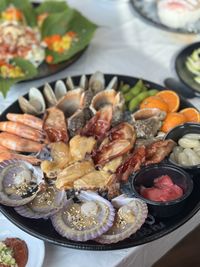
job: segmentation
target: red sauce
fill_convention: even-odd
[[[177,185],[173,183],[172,179],[167,175],[162,175],[164,176],[159,177],[154,180],[154,184],[153,187],[147,188],[143,186],[140,187],[140,194],[145,198],[154,201],[162,202],[171,201],[179,198],[182,197],[183,193],[183,192],[182,188]]]
[[[13,256],[15,259],[18,266],[19,267],[25,267],[27,263],[28,259],[28,249],[26,244],[25,241],[22,240],[17,238],[7,238],[4,242],[6,246],[12,249],[13,251]],[[6,267],[8,267],[4,265],[2,266],[0,265],[0,267]]]

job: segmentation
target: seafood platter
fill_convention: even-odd
[[[176,93],[151,82],[127,76],[104,74],[98,71],[93,74],[65,78],[37,88],[31,87],[27,95],[22,96],[1,115],[0,130],[0,211],[12,222],[25,231],[38,238],[58,245],[75,248],[93,250],[108,250],[126,248],[146,243],[166,235],[186,222],[200,209],[200,183],[196,173],[190,174],[187,170],[188,165],[197,166],[197,172],[200,164],[199,150],[200,144],[198,132],[191,132],[189,137],[185,136],[180,140],[165,138],[167,133],[177,127],[191,123],[199,126],[200,118],[199,111],[183,98],[179,97]],[[135,194],[133,188],[134,176],[149,167],[162,170],[161,164],[169,165],[172,172],[165,172],[156,176],[151,185],[142,183],[138,194]],[[182,209],[168,216],[151,212],[148,200],[164,208],[173,203],[183,203]],[[172,161],[178,158],[180,167],[174,165],[168,161],[169,156]],[[182,181],[187,181],[190,187],[183,185]],[[192,152],[195,156],[189,156]]]
[[[200,1],[198,0],[156,0],[131,0],[132,5],[136,12],[144,19],[155,26],[168,31],[186,34],[195,34],[200,32]]]

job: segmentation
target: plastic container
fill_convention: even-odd
[[[158,217],[168,217],[173,216],[179,214],[184,207],[185,204],[193,189],[193,181],[188,173],[182,169],[170,164],[157,164],[155,165],[151,165],[142,169],[142,170],[138,172],[133,176],[132,176],[130,180],[132,189],[135,196],[140,198],[145,201],[148,205],[149,210],[150,214],[154,215]],[[153,180],[163,175],[167,175],[171,178],[174,183],[183,189],[183,196],[175,200],[163,202],[154,201],[147,199],[140,195],[140,186],[142,185],[146,187],[151,187],[155,184]]]
[[[196,123],[185,123],[185,124],[178,126],[174,128],[166,134],[165,138],[163,139],[171,139],[176,142],[185,135],[189,133],[191,133],[200,134],[200,124]],[[190,173],[195,175],[199,173],[200,175],[200,164],[191,166],[184,166],[179,164],[172,160],[168,157],[167,160],[168,162],[173,164],[178,167],[180,167],[190,172]]]

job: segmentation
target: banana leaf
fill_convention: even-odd
[[[59,2],[53,1],[46,1],[44,2],[35,9],[37,15],[41,14],[46,12],[52,14],[50,13],[55,13],[62,12],[66,9],[68,9],[68,6],[66,2],[64,1]]]
[[[7,78],[7,79],[0,77],[0,92],[2,92],[3,96],[6,97],[8,90],[9,92],[10,87],[17,83],[17,82],[27,80],[32,78],[36,76],[38,72],[37,71],[33,64],[26,60],[19,58],[15,58],[17,59],[13,59],[11,63],[13,63],[20,67],[23,71],[24,73],[25,71],[25,75],[24,77],[14,78]]]
[[[81,51],[88,46],[93,36],[97,26],[82,15],[77,11],[72,9],[68,9],[61,13],[54,14],[49,16],[45,21],[42,28],[42,34],[43,38],[47,36],[52,36],[50,35],[57,34],[64,35],[67,31],[72,31],[76,32],[79,41],[73,43],[70,49],[62,53],[58,53],[52,50],[46,49],[46,56],[52,56],[53,58],[52,64],[56,64],[69,59],[76,54]]]
[[[1,12],[6,9],[9,5],[14,5],[15,7],[20,9],[23,13],[25,17],[26,22],[29,26],[33,27],[37,25],[36,22],[36,16],[35,11],[31,3],[27,0],[0,0],[0,12]]]

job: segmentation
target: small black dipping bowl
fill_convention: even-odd
[[[157,164],[148,166],[144,168],[138,172],[134,175],[130,177],[130,180],[133,192],[136,196],[143,200],[148,204],[149,212],[157,217],[168,217],[173,216],[181,212],[187,200],[193,189],[193,181],[188,173],[182,169],[170,164],[166,164]],[[167,175],[171,178],[174,183],[183,189],[183,196],[175,200],[165,202],[161,202],[153,201],[147,199],[140,195],[140,186],[142,185],[146,187],[151,187],[154,185],[153,180],[163,175]]]
[[[200,124],[196,123],[187,123],[177,126],[167,133],[164,139],[171,139],[177,143],[178,146],[178,140],[184,136],[185,135],[191,133],[200,134]],[[170,157],[167,158],[168,162],[169,162],[179,167],[183,168],[188,171],[192,174],[195,174],[193,175],[200,173],[200,164],[196,165],[189,166],[185,166],[181,165],[170,159]]]

